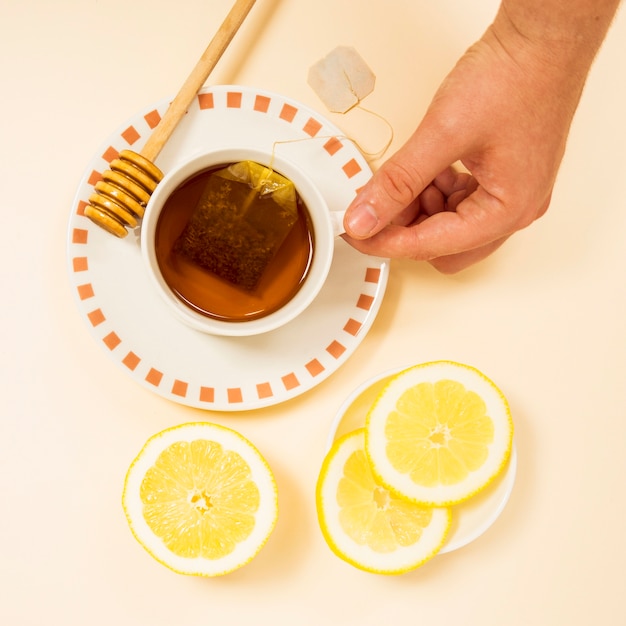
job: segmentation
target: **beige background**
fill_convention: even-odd
[[[0,442],[0,622],[12,626],[52,624],[128,625],[213,624],[387,624],[400,623],[496,625],[624,624],[625,538],[626,223],[626,123],[626,13],[620,14],[594,67],[574,125],[551,209],[543,219],[516,236],[491,259],[455,277],[441,276],[425,265],[393,261],[387,294],[373,328],[353,356],[334,376],[303,396],[273,408],[238,414],[204,412],[167,402],[131,381],[95,345],[76,309],[67,276],[65,252],[66,230],[74,192],[89,160],[114,129],[147,104],[174,93],[228,9],[227,0],[183,0],[169,4],[145,0],[0,0],[0,164],[2,231],[2,355]],[[403,577],[378,577],[358,571],[333,556],[322,539],[315,517],[314,489],[329,426],[340,403],[361,381],[397,365],[442,358],[473,364],[495,379],[509,398],[515,418],[519,468],[512,499],[495,525],[477,541]],[[274,90],[327,113],[306,82],[307,68],[337,45],[354,45],[378,76],[375,92],[363,103],[392,122],[397,148],[415,127],[438,84],[462,51],[479,36],[495,12],[497,0],[474,3],[455,1],[260,0],[210,82],[243,84]],[[168,426],[202,418],[234,427],[261,448],[277,475],[282,510],[274,535],[254,562],[226,578],[206,580],[177,576],[153,561],[131,537],[119,502],[127,466],[147,437]],[[364,143],[380,141],[372,119],[358,113],[330,118]]]

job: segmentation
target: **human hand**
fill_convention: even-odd
[[[565,147],[568,133],[594,52],[584,55],[565,46],[543,46],[525,37],[501,13],[485,34],[461,59],[440,87],[420,125],[410,139],[378,170],[349,207],[344,222],[347,242],[362,252],[379,256],[429,261],[437,269],[446,273],[456,272],[488,256],[515,232],[529,225],[547,210]]]

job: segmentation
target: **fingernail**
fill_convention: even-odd
[[[365,203],[356,206],[350,213],[347,222],[347,228],[351,234],[356,236],[365,237],[371,234],[379,222],[378,217],[372,205]]]

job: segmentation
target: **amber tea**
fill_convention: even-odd
[[[176,296],[194,310],[211,318],[233,322],[257,319],[278,310],[293,298],[305,280],[313,257],[314,239],[310,216],[301,198],[294,190],[293,208],[284,201],[285,193],[282,187],[278,193],[251,193],[251,186],[227,174],[222,178],[223,173],[244,164],[226,164],[200,172],[177,187],[165,202],[157,223],[155,234],[155,253],[163,279]]]

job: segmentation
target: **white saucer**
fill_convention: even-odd
[[[92,336],[124,373],[149,390],[175,402],[204,409],[238,411],[273,405],[297,396],[319,384],[339,368],[361,343],[377,315],[388,282],[389,260],[362,255],[338,238],[335,256],[326,285],[314,303],[294,321],[280,329],[257,337],[231,338],[209,336],[187,328],[174,319],[148,281],[140,255],[138,229],[121,241],[105,232],[82,215],[96,182],[121,150],[127,148],[139,151],[169,104],[168,98],[139,112],[112,135],[90,163],[78,188],[70,216],[67,247],[70,279],[80,311]],[[155,163],[165,172],[202,151],[206,146],[247,144],[262,149],[274,150],[303,167],[317,185],[332,210],[344,209],[372,174],[367,161],[341,130],[307,106],[271,92],[239,86],[219,86],[201,91]]]
[[[439,552],[441,554],[461,548],[478,538],[493,524],[503,511],[512,491],[515,480],[517,464],[517,455],[514,443],[510,458],[503,473],[486,489],[469,500],[452,508],[452,526],[447,541]],[[377,397],[392,376],[406,368],[402,367],[386,372],[367,381],[354,390],[343,403],[332,422],[327,442],[327,450],[331,447],[336,438],[364,426],[367,413]]]

